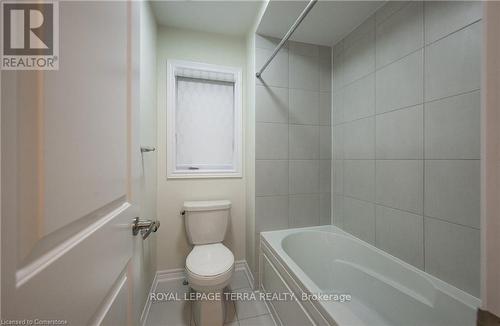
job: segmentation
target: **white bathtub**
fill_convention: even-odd
[[[285,326],[310,324],[337,325],[475,325],[476,310],[480,303],[478,299],[350,235],[334,226],[317,227],[266,232],[261,233],[260,276],[260,287],[262,292],[273,293],[289,292],[302,299],[282,301],[276,300],[270,301],[270,307],[276,319]],[[352,295],[352,301],[343,303],[321,300],[302,300],[303,293],[310,294],[342,293]]]

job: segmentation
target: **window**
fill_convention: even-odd
[[[189,62],[168,60],[167,66],[167,177],[172,178],[241,177],[242,163],[242,108],[241,85],[241,69],[230,67],[225,67]]]

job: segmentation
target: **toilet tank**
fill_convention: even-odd
[[[194,245],[198,245],[215,243],[219,243],[223,241],[227,230],[229,220],[231,204],[230,200],[219,200],[215,201],[185,201],[183,207],[183,212],[185,220],[185,227],[189,242]]]

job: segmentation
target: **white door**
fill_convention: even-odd
[[[2,71],[1,153],[2,211],[1,239],[2,319],[28,319],[65,320],[72,325],[103,324],[117,325],[132,324],[136,317],[132,315],[132,291],[130,263],[134,241],[131,230],[132,219],[138,215],[139,208],[135,200],[135,184],[140,173],[137,162],[140,155],[137,127],[138,107],[138,6],[131,2],[59,2],[60,36],[59,71]]]

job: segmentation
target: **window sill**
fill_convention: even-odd
[[[188,173],[182,172],[172,172],[167,174],[167,179],[229,179],[242,178],[243,176],[241,172],[205,172],[201,171],[196,173],[192,172]]]

